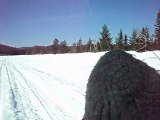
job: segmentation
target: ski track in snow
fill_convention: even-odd
[[[56,55],[46,55],[24,56],[4,56],[0,58],[0,120],[78,120],[82,119],[84,111],[85,101],[85,94],[87,81],[90,73],[97,61],[105,52],[99,53],[74,54]],[[133,56],[141,60],[149,65],[153,67],[160,73],[160,63],[154,54],[150,52],[140,53],[130,52]],[[155,51],[159,57],[160,55],[160,51]]]
[[[27,91],[25,90],[27,86],[28,85],[25,85],[22,78],[21,77],[17,78],[13,72],[14,71],[11,64],[10,65],[10,61],[7,60],[5,63],[4,68],[4,74],[2,75],[6,76],[6,78],[2,77],[2,81],[4,86],[0,86],[3,88],[2,91],[3,92],[5,91],[6,93],[2,95],[3,97],[3,99],[1,99],[3,102],[4,103],[8,101],[8,104],[6,105],[7,109],[3,112],[2,110],[2,120],[22,120],[40,120],[40,118],[36,112],[37,111],[34,107],[34,105],[30,102],[32,102],[28,95]],[[34,96],[29,90],[29,88],[27,88],[28,92],[34,97]],[[10,111],[10,114],[5,113],[8,111]],[[9,88],[7,91],[4,89]]]
[[[2,82],[0,88],[2,88],[1,93],[3,92],[3,95],[1,95],[1,104],[5,111],[1,110],[1,116],[2,120],[42,120],[40,119],[47,120],[77,120],[77,117],[73,115],[71,116],[72,111],[68,110],[71,108],[65,102],[65,96],[61,102],[61,97],[58,97],[59,91],[63,94],[63,89],[56,87],[59,86],[71,85],[67,83],[66,83],[60,79],[55,76],[33,68],[20,64],[16,64],[16,66],[12,60],[13,59],[6,59],[1,61],[2,65],[1,64],[1,69],[3,69],[3,75],[0,76],[1,77],[0,82]],[[55,87],[56,92],[57,92],[55,96],[51,96],[52,89],[48,88],[49,90],[45,90],[48,89],[43,85],[46,84],[51,87]],[[33,78],[43,84],[34,85],[36,81],[32,82]],[[61,103],[63,105],[66,104],[66,109],[62,106],[61,107]],[[54,86],[50,81],[50,80],[54,80]],[[2,105],[4,104],[6,100],[6,105]],[[77,92],[79,95],[80,93]],[[70,96],[70,92],[69,95],[67,96]],[[30,76],[32,77],[27,77]],[[4,89],[7,88],[9,89]]]

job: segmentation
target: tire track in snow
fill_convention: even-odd
[[[33,90],[31,86],[27,81],[21,72],[13,66],[12,66],[17,73],[19,73],[19,74],[22,78],[28,87],[32,92],[39,102],[48,115],[51,120],[53,120],[53,119],[49,112],[46,108],[42,101],[39,97],[37,92]]]
[[[52,74],[46,73],[42,71],[38,70],[27,65],[28,66],[25,66],[21,64],[16,64],[16,67],[18,67],[18,69],[22,69],[26,71],[26,72],[23,72],[26,73],[27,72],[28,73],[34,76],[37,80],[41,80],[41,81],[43,85],[43,81],[45,85],[47,82],[48,84],[49,85],[52,87],[54,86],[52,82],[53,79],[55,79],[56,84],[61,85],[67,86],[69,85],[73,92],[74,90],[74,93],[79,94],[83,97],[84,97],[84,94],[79,91],[79,88],[78,90],[76,85],[75,87],[75,85],[71,83],[71,84],[66,83],[68,82],[62,82],[54,78]],[[61,115],[60,115],[61,117],[64,116],[64,119],[61,118],[60,120],[68,119],[71,120],[71,119],[75,120],[77,118],[71,118],[70,114],[72,113],[68,113],[69,111],[64,109],[64,108],[61,108],[61,106],[63,103],[62,104],[58,102],[58,104],[56,104],[57,101],[53,102],[55,101],[53,100],[57,98],[52,98],[47,95],[45,95],[45,97],[38,94],[37,94],[41,99],[42,100],[47,101],[47,105],[45,104],[47,107],[47,109],[49,109],[48,106],[50,107],[48,103],[48,102],[52,104],[53,106],[50,111],[52,113],[54,107],[57,107],[54,109],[58,109],[56,110],[60,111]],[[74,101],[72,102],[77,101],[79,101],[77,97],[75,96],[77,95],[72,94],[72,91],[71,93],[69,92],[64,93],[69,95],[66,96],[68,96]],[[37,90],[40,92],[37,93],[41,93],[45,94],[46,93],[42,93],[44,92],[40,90],[42,89]],[[58,87],[56,91],[59,92],[57,91],[61,92],[61,87],[59,90]],[[80,102],[76,102],[81,106],[82,106],[82,103]],[[64,97],[63,97],[61,102],[63,102]],[[33,88],[37,91],[35,88],[36,87],[31,87]],[[61,96],[59,97],[58,98],[58,99],[62,97]],[[27,76],[29,75],[27,74],[26,74]],[[46,82],[44,82],[45,80]],[[56,85],[55,87],[57,87]],[[57,95],[56,93],[55,95]],[[44,101],[43,103],[45,103]],[[66,108],[68,107],[64,107]],[[57,120],[59,120],[58,118]],[[55,117],[54,118],[55,120]]]
[[[21,104],[21,100],[22,96],[21,98],[19,91],[18,93],[18,89],[13,73],[9,72],[8,67],[11,66],[7,63],[10,61],[6,61],[5,65],[6,73],[7,71],[8,80],[10,88],[10,98],[12,107],[15,115],[14,118],[15,116],[17,120],[23,119],[27,119],[26,116],[26,115],[22,102]]]
[[[55,76],[52,74],[43,72],[43,71],[35,69],[35,68],[25,65],[27,66],[25,66],[21,64],[18,64],[19,66],[28,71],[28,69],[31,70],[30,73],[31,71],[34,72],[36,74],[38,74],[42,76],[43,75],[49,77],[50,77],[56,80],[62,84],[65,84],[65,82],[59,78]]]
[[[50,113],[50,115],[54,116],[53,118],[57,120],[65,120],[63,119],[69,120],[67,119],[72,120],[71,116],[69,116],[69,114],[61,108],[62,107],[56,104],[52,102],[54,101],[50,99],[47,95],[43,95],[42,93],[44,92],[40,90],[38,90],[34,87],[30,86],[32,87],[32,89],[34,88],[34,90],[39,98],[40,98],[46,108]],[[37,76],[40,77],[40,78],[43,82],[47,80],[46,78],[50,78],[51,77],[53,79],[50,75],[48,77],[48,73],[46,76],[46,73],[43,72],[38,70],[28,69],[20,65],[20,67],[30,73],[35,75],[37,78]],[[63,83],[59,82],[61,83],[59,84],[65,84]],[[58,81],[57,78],[56,81]],[[18,68],[13,68],[16,69]],[[26,79],[25,76],[24,78]],[[40,92],[41,94],[39,94]],[[56,112],[53,112],[54,111]],[[57,113],[59,114],[56,114]]]
[[[0,114],[1,120],[7,120],[12,118],[12,120],[15,120],[16,119],[15,116],[13,108],[11,105],[10,96],[11,98],[10,91],[10,87],[7,74],[6,71],[7,73],[6,68],[6,63],[7,59],[3,59],[3,57],[1,61],[0,76],[0,101],[1,99],[0,104],[0,110],[1,108],[0,112],[1,112]]]
[[[85,94],[81,92],[80,92],[79,88],[80,89],[79,86],[76,85],[72,83],[64,82],[60,79],[55,76],[48,73],[45,73],[45,72],[36,69],[28,66],[23,66],[23,65],[19,64],[19,66],[28,71],[29,70],[30,73],[31,71],[34,72],[35,74],[38,74],[39,76],[44,76],[46,78],[50,77],[51,78],[55,79],[56,81],[60,82],[60,84],[66,84],[66,85],[76,86],[74,87],[74,91],[75,91],[83,96],[85,96]],[[77,89],[78,87],[79,89]],[[32,70],[30,71],[30,70]]]
[[[23,74],[24,77],[29,83],[31,87],[37,94],[37,95],[43,103],[46,108],[50,113],[50,115],[52,115],[54,119],[59,120],[74,120],[78,119],[73,115],[71,117],[72,112],[69,110],[67,109],[73,104],[64,105],[65,97],[62,96],[68,96],[66,99],[67,101],[68,99],[70,104],[71,103],[70,100],[77,103],[78,106],[82,106],[84,105],[80,102],[76,102],[79,101],[81,98],[83,102],[83,99],[84,95],[79,92],[77,86],[72,85],[74,84],[69,84],[66,82],[62,82],[54,78],[52,74],[46,73],[42,71],[36,69],[24,64],[16,63],[14,70],[15,69],[19,70],[23,70]],[[47,87],[49,85],[51,88],[56,87],[56,90],[54,91],[48,87],[48,92],[43,91],[43,89],[47,89],[45,88],[41,88],[40,86],[35,86],[33,85],[36,84],[36,83],[28,81],[30,77],[35,79],[37,79],[37,82],[42,84],[42,87],[45,87],[44,83],[45,84],[48,84],[46,85]],[[66,86],[69,87],[72,92],[64,92],[64,90],[62,91],[63,86],[66,87]],[[80,94],[82,97],[79,99],[76,94]],[[59,92],[65,95],[59,96],[57,93]],[[73,105],[72,111],[76,110]],[[68,88],[66,88],[66,91],[68,91]],[[60,85],[62,87],[57,87]],[[48,94],[52,93],[51,94],[51,95]],[[54,83],[53,81],[54,79]],[[40,87],[40,89],[38,88]],[[21,71],[20,72],[22,73]],[[32,76],[34,77],[31,77]]]
[[[6,68],[7,74],[9,82],[10,90],[12,103],[10,104],[13,104],[13,108],[17,110],[17,101],[15,99],[15,94],[12,87],[10,78],[9,73],[7,67]]]
[[[15,66],[12,62],[12,67],[14,72],[15,70],[18,75],[19,73],[18,77],[19,76],[18,78],[23,76],[22,80],[23,79],[24,82],[24,78],[25,79],[32,89],[36,94],[43,104],[48,112],[50,113],[50,116],[52,116],[52,119],[57,120],[65,120],[63,119],[68,120],[74,120],[76,119],[72,119],[68,114],[68,113],[65,112],[62,107],[52,102],[48,96],[42,94],[43,92],[38,90],[38,91],[37,93],[37,89],[28,82],[28,78],[27,80],[26,77],[16,68],[17,66],[17,63],[15,68]],[[28,71],[30,70],[26,69],[24,70]],[[21,68],[19,69],[23,69],[25,68]],[[25,84],[27,83],[23,83],[23,85]],[[34,73],[32,72],[31,72],[32,74]],[[39,77],[39,74],[38,75]]]
[[[2,103],[2,81],[1,77],[2,73],[2,69],[4,62],[4,60],[1,60],[0,71],[0,119],[2,119],[2,110],[3,112],[2,108],[3,110]]]
[[[26,92],[26,94],[24,94],[25,92],[24,84],[23,86],[21,80],[22,82],[23,78],[22,80],[18,78],[16,78],[14,69],[12,67],[11,60],[8,60],[5,66],[7,77],[8,75],[8,81],[10,89],[9,92],[10,92],[11,108],[11,109],[14,113],[12,119],[13,117],[17,120],[42,120],[37,113],[37,109],[35,109],[35,108],[31,102]]]
[[[85,94],[81,92],[80,92],[79,88],[80,90],[79,86],[76,85],[72,83],[69,83],[65,81],[63,81],[52,74],[43,72],[43,71],[38,70],[29,66],[25,66],[21,64],[18,64],[19,66],[28,71],[28,69],[30,73],[31,71],[35,73],[36,74],[41,75],[39,76],[44,76],[48,78],[49,77],[54,79],[59,82],[61,83],[59,84],[64,84],[68,85],[75,86],[74,90],[78,93],[82,95],[83,96],[85,96]]]

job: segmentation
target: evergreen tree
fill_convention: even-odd
[[[89,38],[88,42],[87,43],[87,51],[91,51],[89,52],[94,51],[94,44],[93,44],[91,39]]]
[[[102,32],[100,32],[101,36],[100,41],[102,51],[108,50],[112,49],[112,40],[108,27],[105,25],[103,25],[102,28]]]
[[[122,29],[121,28],[117,38],[116,39],[116,45],[118,49],[124,49],[124,41]]]
[[[72,53],[76,53],[76,47],[77,49],[76,42],[75,44],[74,42],[70,48],[70,52]]]
[[[145,32],[147,40],[151,39],[150,32],[149,33],[149,29],[146,25],[145,30]]]
[[[101,51],[101,45],[99,41],[97,41],[96,47],[97,45],[97,50],[98,52]]]
[[[135,28],[132,32],[131,37],[129,43],[129,49],[132,50],[137,50],[139,47],[138,42],[139,44],[138,32]]]
[[[125,34],[124,41],[124,49],[127,50],[128,50],[128,41],[127,34]]]
[[[64,39],[64,41],[61,41],[59,46],[61,54],[62,53],[67,53],[68,52],[68,48],[67,43]]]
[[[145,47],[146,41],[146,32],[144,27],[142,27],[142,29],[140,33],[139,40],[138,45],[139,43],[139,48],[137,49],[141,49]]]
[[[82,41],[82,39],[80,38],[77,44],[76,51],[78,53],[79,53],[83,52]]]
[[[150,37],[149,33],[149,29],[146,25],[146,27],[142,27],[142,29],[140,33],[139,40],[139,50],[146,50],[147,44],[149,41]]]
[[[160,8],[157,14],[156,22],[155,27],[155,36],[156,44],[158,45],[158,49],[160,49]]]
[[[52,49],[54,54],[58,53],[59,45],[59,41],[56,37],[53,41],[53,43],[52,47],[53,45]]]

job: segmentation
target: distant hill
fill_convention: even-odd
[[[0,55],[16,55],[18,50],[19,49],[9,46],[0,44]]]
[[[22,55],[37,54],[44,54],[51,53],[52,49],[52,46],[37,46],[27,47],[23,47],[17,48],[1,44],[0,45],[0,55]]]
[[[26,47],[22,47],[18,48],[5,45],[1,44],[0,45],[0,55],[25,55],[40,54],[53,54],[60,53],[75,52],[71,49],[76,49],[72,47],[74,46],[70,47],[72,46],[65,46],[67,47],[63,46],[58,48],[59,49],[54,49],[52,45],[46,46],[38,46]]]
[[[51,53],[52,49],[52,46],[34,46],[30,47],[24,47],[18,48],[19,55],[20,53],[23,54],[27,55],[30,54],[46,54]]]

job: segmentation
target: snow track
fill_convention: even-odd
[[[32,82],[34,81],[29,81],[32,83],[29,83],[27,82],[28,78],[24,77],[24,75],[14,67],[14,70],[18,72],[29,87],[31,90],[35,95],[43,107],[50,118],[51,119],[53,119],[52,116],[54,116],[54,119],[60,120],[74,120],[77,118],[72,118],[70,115],[72,111],[70,111],[71,107],[70,109],[68,105],[65,105],[65,103],[67,98],[65,98],[66,94],[63,99],[58,96],[62,96],[58,94],[64,94],[63,86],[69,85],[71,84],[66,83],[60,79],[53,75],[51,75],[47,73],[45,73],[39,70],[37,70],[28,66],[27,67],[20,64],[18,65],[19,69],[23,70],[25,74],[31,76],[36,79],[42,84],[39,84],[37,87],[33,86],[33,85],[37,84]],[[76,87],[75,89],[74,87],[73,91],[77,92],[78,94],[82,94],[80,92],[78,93]],[[72,96],[71,94],[66,92],[66,93],[68,97]],[[65,106],[68,107],[68,110],[66,110],[62,107]],[[47,89],[42,87],[46,87],[43,85],[46,84],[48,90],[45,90]],[[51,92],[52,90],[53,94]],[[70,114],[68,113],[69,111],[70,113]],[[71,86],[69,87],[71,88]],[[62,104],[63,106],[61,106]],[[41,87],[38,87],[39,86]],[[52,89],[53,88],[55,89]]]
[[[22,78],[28,87],[32,92],[41,105],[50,118],[52,120],[53,120],[53,119],[48,111],[44,105],[42,101],[38,96],[39,96],[38,93],[35,93],[37,92],[33,90],[31,86],[27,81],[21,72],[19,71],[14,67],[14,69],[18,74],[19,72],[19,74]]]
[[[2,59],[0,62],[1,65],[0,70],[0,85],[1,109],[0,114],[1,120],[78,120],[77,116],[81,116],[77,113],[77,115],[75,110],[75,115],[72,115],[74,110],[79,105],[82,109],[83,104],[79,103],[77,99],[81,100],[85,96],[77,88],[68,82],[48,73],[38,70],[27,65],[24,65],[19,63],[15,63],[14,59],[9,58],[11,59]],[[75,102],[76,106],[72,106],[72,102]],[[68,92],[64,93],[65,90],[71,92]],[[68,101],[68,104],[65,103]],[[78,93],[78,98],[77,96]]]
[[[0,85],[1,91],[1,102],[2,107],[0,108],[5,108],[5,111],[2,110],[1,116],[2,120],[37,120],[44,119],[44,120],[48,119],[53,120],[53,119],[43,103],[43,101],[37,96],[39,96],[37,92],[32,89],[30,85],[24,77],[22,73],[16,69],[14,65],[12,65],[10,61],[3,60],[5,61],[2,61],[1,69],[3,69],[3,77],[1,74],[1,87]],[[8,103],[4,104],[6,100],[6,102]],[[7,113],[5,112],[9,112],[9,114]],[[5,89],[8,88],[7,90]],[[42,114],[43,116],[40,115]],[[14,74],[13,72],[14,70]],[[3,91],[3,95],[2,93]]]
[[[22,77],[17,76],[17,75],[13,69],[11,64],[10,61],[5,61],[4,67],[2,67],[3,71],[2,81],[1,88],[2,88],[2,92],[6,94],[3,94],[2,97],[4,98],[0,100],[4,103],[7,102],[5,106],[1,108],[5,108],[5,111],[2,111],[2,120],[29,120],[27,119],[32,120],[36,119],[39,120],[40,118],[38,114],[37,110],[31,100],[32,100],[30,97],[36,98],[35,95],[31,93],[29,87],[25,84],[24,83]],[[10,111],[9,115],[8,112],[8,111]],[[8,88],[7,90],[5,89]],[[34,100],[36,100],[35,98]]]

